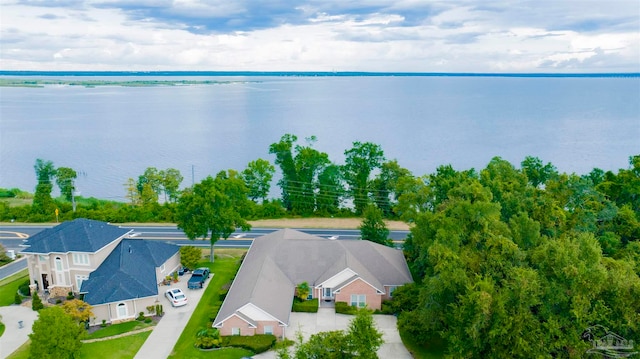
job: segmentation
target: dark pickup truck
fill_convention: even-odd
[[[189,280],[188,281],[188,288],[191,289],[196,289],[203,288],[205,280],[209,277],[210,273],[208,268],[204,267],[200,268],[198,268],[193,271],[191,276]]]

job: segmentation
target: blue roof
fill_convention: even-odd
[[[179,251],[179,246],[162,242],[137,239],[124,239],[95,271],[91,273],[89,279],[83,282],[80,292],[85,294],[84,301],[92,305],[102,304],[157,295],[158,291],[156,269]]]
[[[75,219],[75,220],[62,223],[54,227],[46,229],[29,238],[26,243],[29,247],[22,251],[26,253],[45,253],[89,252],[94,253],[115,240],[127,234],[130,230],[111,225],[107,223],[99,221],[86,219]]]

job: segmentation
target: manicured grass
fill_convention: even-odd
[[[27,341],[22,345],[15,351],[8,356],[7,355],[7,359],[29,359],[30,341]],[[7,353],[2,353],[5,354]]]
[[[128,332],[145,328],[154,325],[153,323],[146,323],[135,320],[131,321],[112,325],[100,329],[88,335],[85,339],[94,339],[107,337],[116,335]]]
[[[219,295],[222,286],[232,281],[240,265],[240,252],[236,252],[234,256],[231,256],[221,250],[215,250],[218,257],[213,264],[208,262],[199,263],[198,266],[206,266],[210,268],[211,272],[215,274],[212,278],[199,303],[173,349],[173,353],[169,358],[177,359],[184,358],[222,358],[237,359],[243,356],[249,356],[253,354],[249,351],[238,349],[229,349],[210,351],[208,352],[200,351],[193,346],[196,338],[196,333],[201,329],[210,327],[222,303],[220,300]]]
[[[82,359],[86,358],[97,359],[124,359],[133,358],[145,341],[152,332],[144,332],[115,339],[90,343],[84,343],[77,358]]]
[[[0,281],[0,306],[8,306],[14,303],[16,293],[19,287],[24,281],[28,279],[28,273],[27,269],[25,269],[11,276]]]
[[[6,327],[4,324],[5,323],[0,322],[0,337],[2,336],[5,331]]]

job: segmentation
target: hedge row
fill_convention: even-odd
[[[335,312],[339,314],[344,314],[355,315],[357,312],[358,308],[349,305],[348,303],[344,302],[335,302]]]
[[[268,350],[274,345],[276,341],[276,337],[274,335],[266,334],[258,334],[251,336],[226,336],[222,337],[222,346],[226,347],[227,346],[238,347],[252,351],[257,354],[264,352]]]
[[[317,313],[318,309],[318,298],[313,298],[313,299],[301,302],[295,301],[294,302],[292,307],[292,311],[294,312],[298,312]]]

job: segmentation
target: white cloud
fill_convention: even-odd
[[[165,1],[102,1],[73,1],[45,7],[42,3],[3,2],[0,18],[0,68],[6,70],[37,69],[46,70],[213,70],[300,71],[399,71],[546,72],[551,71],[603,72],[610,71],[640,72],[640,16],[632,11],[631,1],[617,1],[606,7],[595,1],[578,2],[548,1],[542,6],[532,2],[507,3],[488,1],[461,1],[456,3],[411,1],[345,2],[334,8],[313,0],[287,8],[276,2],[273,8],[262,6],[263,14],[251,14],[253,2],[207,2],[191,0]]]

